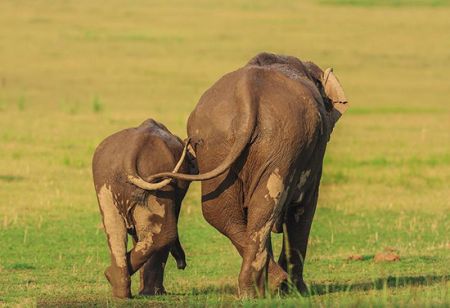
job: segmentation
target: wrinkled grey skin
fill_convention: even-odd
[[[131,275],[141,268],[140,295],[152,295],[166,293],[163,284],[164,268],[170,251],[177,261],[178,268],[182,269],[186,266],[185,255],[178,238],[177,223],[181,204],[190,183],[185,181],[177,181],[156,190],[147,190],[130,183],[130,179],[140,179],[165,170],[172,170],[182,154],[184,143],[164,126],[156,121],[149,119],[136,128],[126,129],[106,138],[97,148],[93,158],[93,177],[111,256],[111,264],[104,273],[112,286],[113,296],[120,298],[131,298]],[[127,233],[133,236],[134,248],[127,253]],[[190,172],[188,158],[178,167],[180,172]]]
[[[331,69],[323,71],[311,62],[303,62],[293,57],[262,53],[253,58],[246,66],[224,76],[205,92],[188,120],[188,133],[196,154],[200,174],[194,175],[164,173],[155,175],[148,179],[174,178],[185,180],[202,180],[202,212],[208,222],[229,238],[243,258],[239,279],[239,290],[242,297],[264,296],[267,277],[270,289],[276,289],[284,286],[288,276],[301,293],[308,293],[303,278],[303,269],[309,234],[317,203],[324,153],[334,125],[348,105],[343,90]],[[283,233],[284,243],[278,262],[274,261],[270,240],[270,230]]]

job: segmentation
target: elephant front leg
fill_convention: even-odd
[[[279,260],[278,262],[282,268],[286,270],[290,275],[291,280],[301,294],[305,296],[309,294],[308,288],[303,279],[303,273],[306,254],[309,235],[317,203],[318,195],[318,185],[311,193],[306,196],[305,201],[301,206],[289,206],[288,212],[286,218],[286,223],[283,236],[283,245]],[[287,285],[285,285],[283,289],[288,292]]]

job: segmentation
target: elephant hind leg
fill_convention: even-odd
[[[155,251],[155,237],[161,232],[162,226],[162,222],[157,222],[153,221],[153,214],[146,206],[138,205],[133,209],[133,215],[137,236],[137,241],[132,250],[128,253],[127,257],[128,269],[131,276],[133,274],[143,266]]]
[[[249,223],[247,226],[247,230],[249,238],[243,252],[243,260],[239,277],[239,296],[245,298],[252,298],[256,296],[262,297],[265,293],[266,281],[265,275],[270,257],[267,247],[267,241],[270,230],[273,223],[269,218],[270,215],[261,219],[262,223]]]
[[[164,275],[165,264],[166,264],[169,252],[169,246],[162,249],[154,252],[146,263],[140,268],[141,276],[140,295],[150,296],[153,295],[161,295],[166,293],[163,283]]]
[[[107,237],[111,258],[111,265],[105,270],[105,275],[112,287],[113,296],[120,298],[131,298],[131,289],[130,291],[131,281],[127,268],[126,258],[127,238],[127,232],[125,223],[116,206],[111,191],[104,185],[98,193],[98,199],[104,227]]]
[[[287,192],[284,188],[283,179],[277,168],[264,180],[260,182],[267,185],[261,185],[256,188],[248,204],[248,213],[247,232],[249,239],[243,255],[243,262],[239,278],[239,288],[242,296],[247,297],[252,297],[255,295],[264,296],[265,292],[266,282],[265,274],[267,270],[271,271],[272,275],[277,275],[281,273],[280,280],[285,278],[283,270],[278,268],[273,261],[271,253],[267,245],[270,233],[275,222],[280,214],[281,207],[284,203]]]
[[[242,199],[242,185],[232,173],[227,173],[214,179],[202,182],[202,204],[203,214],[206,220],[220,232],[229,238],[243,259],[247,250],[247,246],[250,241],[247,225],[247,216],[242,209],[243,208]],[[273,259],[272,252],[269,251],[268,281],[271,289],[277,289],[281,282],[287,279],[287,274]],[[254,284],[250,278],[250,282],[243,283],[250,285],[244,289],[240,285],[240,289],[243,296],[252,296],[245,290],[250,289],[254,291]],[[224,209],[226,209],[226,217],[224,217]],[[255,199],[252,203],[256,204],[258,203]],[[262,202],[267,203],[267,200],[263,199]],[[225,191],[222,187],[226,187]],[[268,193],[266,189],[264,193]]]
[[[132,214],[137,236],[137,241],[132,249],[127,256],[127,261],[129,273],[132,274],[141,268],[141,284],[140,295],[149,295],[164,294],[165,290],[163,285],[164,271],[170,248],[176,240],[177,236],[176,227],[176,219],[174,213],[171,212],[170,206],[164,203],[162,199],[151,196],[146,204],[138,205],[134,208]]]
[[[168,258],[169,251],[176,260],[178,269],[183,269],[186,267],[185,254],[178,237],[171,247],[167,246],[154,252],[151,256],[140,269],[140,285],[139,294],[144,296],[165,294],[166,292],[163,284],[165,265]],[[137,240],[134,244],[137,245]]]
[[[242,184],[233,173],[229,172],[215,178],[202,183],[202,209],[203,215],[206,221],[227,237],[228,237],[239,253],[242,256],[244,248],[247,242],[246,223],[245,215],[243,209],[242,198]]]

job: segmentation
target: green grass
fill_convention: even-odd
[[[354,5],[350,6],[324,5],[322,1],[299,2],[289,1],[174,1],[133,1],[126,4],[113,0],[107,6],[91,1],[39,1],[28,3],[6,0],[0,2],[0,254],[0,305],[83,305],[144,306],[150,304],[168,305],[317,306],[449,306],[450,192],[450,148],[449,59],[450,7],[430,7],[417,0],[394,9],[383,0],[380,6]],[[325,157],[323,183],[309,248],[305,276],[314,294],[306,299],[295,294],[248,301],[238,301],[236,288],[241,259],[228,241],[204,221],[201,214],[199,184],[193,184],[184,202],[179,227],[188,262],[186,270],[178,271],[173,260],[169,259],[166,276],[167,296],[117,301],[111,299],[109,286],[102,274],[109,260],[91,177],[91,158],[96,145],[105,137],[120,129],[137,125],[152,116],[184,139],[186,119],[205,89],[222,75],[241,66],[260,50],[283,53],[313,60],[323,67],[332,66],[342,82],[352,105],[335,129]],[[400,262],[375,263],[372,257],[387,247],[394,247],[400,255]],[[363,261],[346,261],[353,254],[364,255]],[[274,238],[276,252],[281,240],[277,234]],[[135,277],[133,290],[136,295],[137,282]],[[376,3],[362,0],[355,4]]]
[[[97,113],[101,112],[103,109],[104,108],[102,103],[98,97],[94,97],[93,101],[92,106],[93,111]]]

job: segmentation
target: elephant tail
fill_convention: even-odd
[[[137,155],[137,151],[132,151],[133,154],[128,157],[125,162],[125,168],[127,176],[128,181],[138,187],[145,190],[157,190],[162,188],[170,183],[172,179],[165,179],[158,182],[152,183],[144,180],[138,173],[136,166]],[[171,173],[177,173],[179,170],[185,158],[187,150],[189,143],[189,138],[185,144],[182,154],[179,160]]]
[[[167,172],[151,175],[150,180],[161,178],[170,178],[188,181],[200,181],[212,179],[226,172],[237,159],[250,142],[253,135],[257,119],[257,109],[256,98],[253,94],[252,88],[252,81],[256,77],[252,74],[258,73],[257,69],[251,69],[245,73],[243,77],[237,82],[235,90],[236,104],[239,109],[238,113],[241,117],[240,121],[236,121],[243,124],[236,130],[235,141],[225,159],[214,169],[205,173],[194,175],[171,172],[173,173]]]

